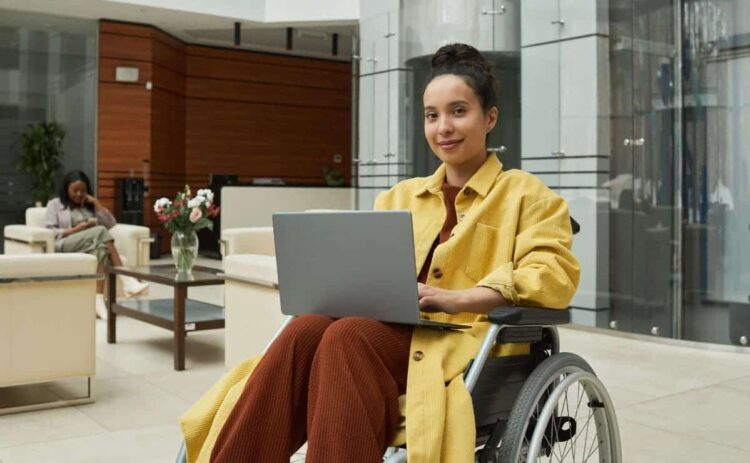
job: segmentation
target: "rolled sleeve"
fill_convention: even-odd
[[[98,224],[102,225],[108,229],[112,228],[116,224],[116,220],[109,210],[105,209],[102,209],[95,211]]]
[[[477,284],[497,290],[508,300],[515,304],[531,305],[552,308],[564,308],[568,306],[576,290],[579,279],[580,269],[578,261],[572,252],[572,232],[567,204],[561,197],[556,195],[543,198],[525,208],[520,217],[513,256],[513,261],[494,270]]]

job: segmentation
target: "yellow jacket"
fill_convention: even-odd
[[[534,176],[518,170],[504,171],[497,157],[490,154],[482,167],[473,175],[456,198],[457,223],[450,238],[435,249],[427,284],[450,289],[484,286],[495,289],[512,303],[558,308],[567,306],[578,284],[579,265],[571,251],[572,235],[567,206],[564,200],[546,187]],[[467,313],[453,315],[436,313],[428,315],[434,320],[471,325],[470,329],[455,331],[416,328],[412,338],[405,404],[405,437],[402,432],[396,441],[407,442],[409,463],[460,463],[473,461],[475,430],[471,399],[463,384],[462,373],[469,360],[474,356],[488,327],[487,316]],[[445,166],[441,165],[431,177],[410,179],[377,196],[374,209],[386,210],[403,209],[412,211],[417,274],[421,268],[445,220],[446,213],[441,188],[445,178]],[[245,382],[257,362],[257,358],[246,361],[231,371],[182,417],[181,422],[190,461],[208,461],[216,437],[243,388]],[[527,345],[501,345],[497,355],[512,355],[527,352]]]

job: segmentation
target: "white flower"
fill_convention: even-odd
[[[199,189],[197,193],[197,197],[204,197],[206,200],[208,204],[213,203],[214,195],[214,193],[209,189]]]
[[[158,213],[171,206],[172,204],[171,200],[165,197],[163,197],[155,201],[154,206],[154,210],[157,214]]]
[[[204,203],[206,202],[206,198],[202,196],[196,196],[196,197],[189,200],[187,204],[188,208],[194,208],[198,207]]]

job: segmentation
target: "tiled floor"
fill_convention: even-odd
[[[174,462],[180,439],[177,417],[223,373],[223,330],[193,333],[188,336],[186,370],[178,373],[172,369],[171,332],[122,317],[118,321],[118,344],[106,344],[105,322],[97,321],[97,356],[96,403],[81,406],[0,416],[0,460],[4,463]],[[750,355],[652,343],[647,341],[617,337],[582,329],[565,328],[560,330],[563,350],[575,352],[587,359],[607,386],[616,404],[623,443],[625,461],[634,463],[707,462],[750,462],[750,441],[747,437],[747,417],[750,412]],[[19,391],[0,390],[0,406],[11,397],[20,400],[27,396],[44,397],[57,392],[48,387]],[[219,286],[191,289],[191,297],[213,303],[221,303],[223,292]],[[150,297],[166,297],[170,289],[153,285]],[[216,265],[219,261],[205,261],[201,263]],[[291,461],[303,461],[300,455]]]

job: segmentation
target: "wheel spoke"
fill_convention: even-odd
[[[583,360],[573,354],[563,353],[551,356],[538,366],[519,395],[516,407],[512,413],[508,430],[498,451],[498,455],[504,458],[510,456],[516,459],[516,463],[524,463],[528,461],[536,463],[560,463],[597,462],[618,463],[617,459],[611,462],[611,457],[619,453],[616,423],[610,424],[614,418],[611,408],[611,402],[603,386]],[[534,440],[534,448],[529,447],[534,436],[540,440]],[[533,461],[528,458],[532,452],[537,456]],[[616,431],[606,434],[611,425]],[[542,423],[541,412],[544,411],[546,419]]]
[[[587,459],[595,453],[593,452],[599,449],[598,441],[595,440],[594,442],[596,442],[596,446],[591,449],[591,451],[586,458],[586,460],[589,460]]]
[[[587,426],[584,438],[584,454],[586,454],[586,449],[588,445],[588,435],[589,429]],[[587,423],[593,416],[593,413],[591,408],[589,406],[589,415],[587,419]],[[593,442],[596,442],[596,438],[594,438]],[[592,443],[592,447],[593,447],[593,443]]]
[[[593,414],[590,414],[588,418],[584,427],[587,433],[588,432],[588,428],[591,422],[591,419],[589,418],[593,417]],[[580,434],[578,434],[578,436],[573,438],[573,443],[572,447],[574,448],[575,447],[575,443],[580,439]],[[580,431],[583,432],[583,430]]]

